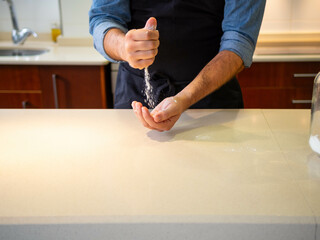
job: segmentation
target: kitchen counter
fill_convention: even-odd
[[[320,61],[320,34],[315,32],[303,33],[292,32],[290,33],[260,33],[257,43],[256,49],[253,58],[253,62],[316,62]]]
[[[0,56],[0,64],[29,65],[105,65],[110,62],[105,59],[91,46],[79,46],[65,45],[55,44],[51,42],[34,42],[30,41],[25,43],[21,48],[49,49],[49,52],[39,56],[23,57],[6,57]],[[309,47],[287,47],[283,46],[279,47],[271,46],[273,47],[257,47],[257,48],[253,57],[253,62],[305,62],[320,61],[320,47],[315,46]],[[6,48],[15,46],[10,42],[0,41],[0,48]]]
[[[88,65],[105,65],[109,63],[106,59],[99,54],[92,46],[63,46],[49,42],[26,42],[23,46],[19,46],[17,48],[36,49],[46,49],[50,51],[41,55],[35,56],[0,56],[0,64],[26,65]],[[0,42],[0,48],[4,48],[17,47],[10,42]]]
[[[253,62],[315,62],[320,61],[320,46],[277,46],[261,47],[257,46],[253,58]]]
[[[156,239],[199,239],[203,240],[212,239],[269,239],[320,239],[320,158],[311,151],[308,145],[310,110],[187,110],[171,131],[161,133],[143,128],[131,110],[2,110],[0,116],[0,239],[12,240],[27,239],[96,239]]]
[[[296,53],[290,54],[291,53],[273,54],[262,54],[258,53],[260,54],[254,54],[253,57],[253,62],[319,62],[320,60],[320,54],[305,54],[299,53],[301,54]]]

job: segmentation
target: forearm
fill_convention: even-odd
[[[227,82],[244,68],[242,59],[236,54],[230,51],[222,51],[218,54],[207,64],[193,81],[179,93],[174,97],[181,102],[183,109],[185,110],[209,94],[213,92],[218,89]]]

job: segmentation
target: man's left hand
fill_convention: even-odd
[[[163,131],[167,131],[171,129],[180,117],[184,110],[180,103],[173,97],[169,97],[165,99],[150,113],[148,109],[139,102],[133,101],[132,103],[132,107],[137,117],[143,125],[144,127],[162,132]]]

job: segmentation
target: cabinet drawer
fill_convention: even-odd
[[[112,107],[112,100],[110,76],[110,65],[100,66],[76,66],[62,65],[58,66],[30,65],[0,65],[0,108],[19,108],[23,107],[60,108],[101,108]]]
[[[0,92],[0,108],[42,108],[41,93],[18,93],[20,92],[12,93],[5,93],[1,91]]]
[[[57,107],[58,108],[106,108],[106,92],[104,68],[97,66],[40,66],[39,71],[43,93],[43,101],[44,107],[49,108]]]
[[[285,109],[290,108],[311,108],[312,90],[304,88],[275,88],[277,89],[271,88],[242,88],[244,104],[245,108],[271,108],[269,109],[281,108]]]
[[[237,76],[243,93],[244,105],[245,108],[310,108],[312,95],[313,84],[315,76],[320,70],[320,62],[268,62],[264,63],[253,63],[251,68],[246,69]]]
[[[241,87],[284,87],[309,87],[313,85],[313,81],[316,75],[320,70],[320,62],[272,62],[270,63],[253,63],[251,67],[242,71],[238,76]]]
[[[38,67],[37,66],[5,65],[1,65],[0,68],[0,90],[40,90],[40,83]]]

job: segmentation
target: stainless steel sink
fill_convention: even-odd
[[[0,56],[35,56],[43,54],[49,51],[48,49],[30,49],[12,48],[5,48],[1,49],[0,50]]]

